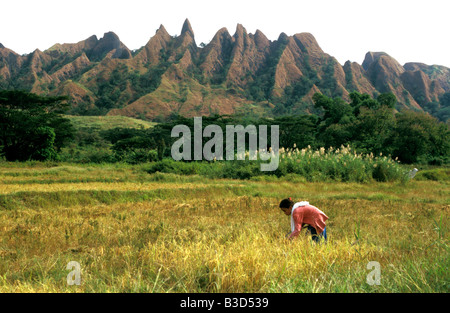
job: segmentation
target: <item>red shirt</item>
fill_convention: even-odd
[[[318,234],[322,233],[326,225],[325,221],[329,218],[327,215],[316,207],[309,204],[297,207],[293,211],[292,215],[294,223],[294,229],[289,237],[292,238],[298,235],[302,228],[303,224],[308,224],[316,229]]]

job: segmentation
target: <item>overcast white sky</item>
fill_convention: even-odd
[[[100,39],[106,31],[114,31],[130,49],[137,49],[145,45],[162,23],[171,35],[180,34],[182,25],[186,17],[190,20],[197,44],[209,42],[220,28],[227,27],[232,36],[235,31],[237,23],[241,24],[252,34],[259,28],[270,40],[276,40],[281,32],[291,35],[303,32],[309,32],[313,34],[324,51],[337,58],[341,64],[348,60],[362,64],[366,51],[385,51],[402,64],[409,62],[420,62],[428,64],[437,64],[450,67],[450,24],[449,19],[450,0],[442,0],[301,0],[161,0],[157,1],[133,0],[0,0],[0,43],[20,54],[30,53],[37,48],[44,51],[56,43],[74,43],[85,39],[94,34]]]

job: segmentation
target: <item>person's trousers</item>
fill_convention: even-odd
[[[317,234],[317,232],[315,228],[309,225],[307,225],[307,232],[310,232],[312,237],[312,240],[316,242],[318,242],[323,238],[326,243],[327,239],[326,226],[321,234]]]

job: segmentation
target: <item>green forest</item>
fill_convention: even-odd
[[[224,116],[215,115],[203,117],[202,126],[219,125],[224,131],[226,125],[280,125],[279,145],[284,150],[332,151],[346,146],[354,155],[382,157],[405,164],[447,165],[450,160],[450,135],[449,126],[427,113],[408,110],[399,112],[395,110],[396,99],[393,94],[387,93],[374,98],[366,94],[354,92],[350,94],[350,102],[338,97],[333,98],[317,93],[313,98],[316,114],[276,115],[272,117],[257,117],[243,113]],[[109,125],[104,129],[72,121],[65,113],[68,109],[68,97],[46,97],[23,91],[11,90],[0,91],[0,158],[6,161],[27,161],[31,160],[82,163],[123,163],[136,164],[154,162],[148,171],[173,171],[175,166],[182,166],[176,170],[188,173],[197,173],[199,164],[207,164],[207,161],[195,162],[176,162],[171,159],[171,146],[176,139],[171,137],[171,130],[176,125],[187,125],[193,131],[193,119],[173,114],[167,121],[149,126],[135,125],[130,127]],[[281,167],[275,175],[281,176],[294,171]],[[245,171],[256,171],[257,165],[248,165]],[[235,168],[243,166],[249,162],[236,161]],[[244,175],[233,175],[239,178],[246,178],[254,175],[248,173]]]

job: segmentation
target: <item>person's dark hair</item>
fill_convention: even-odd
[[[279,207],[283,209],[284,208],[289,208],[295,203],[292,200],[292,198],[286,198],[288,199],[284,199],[280,202]]]

